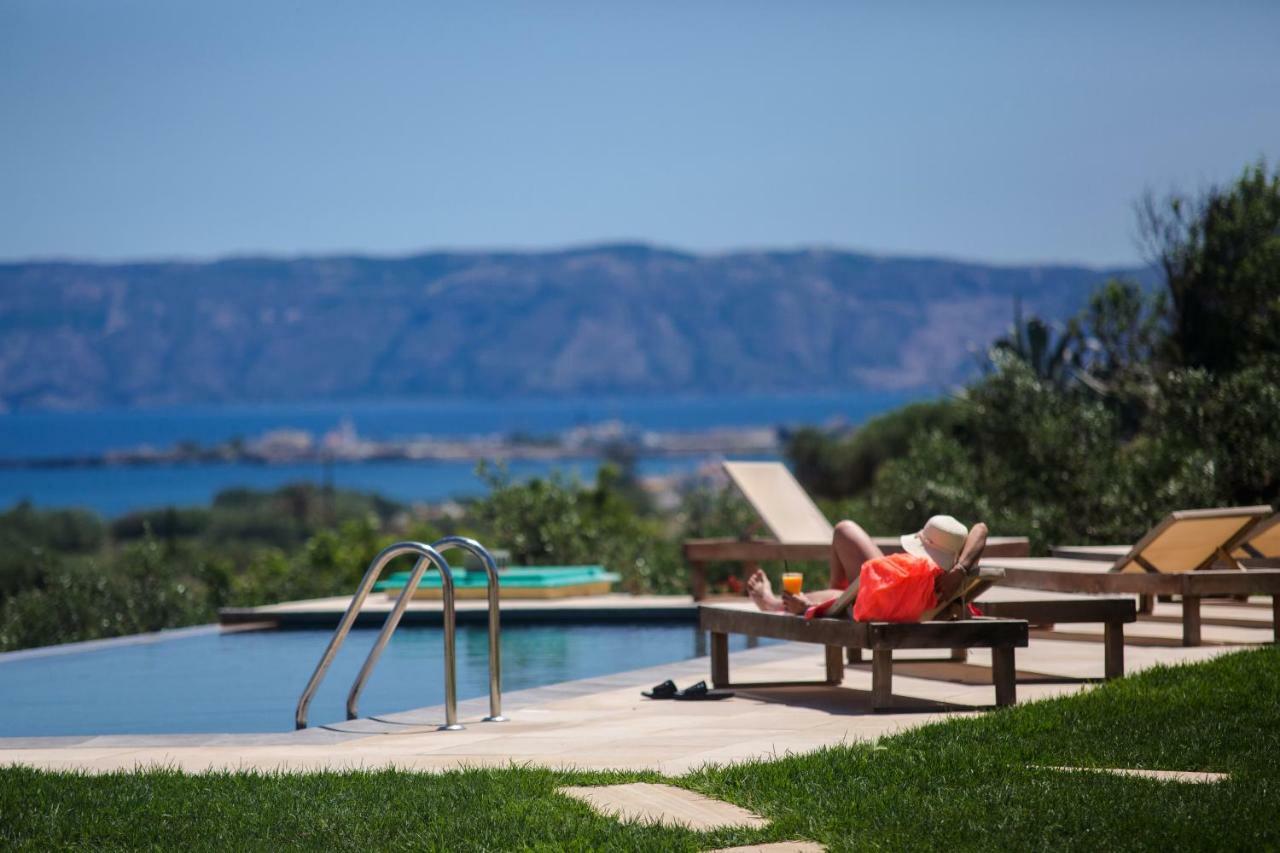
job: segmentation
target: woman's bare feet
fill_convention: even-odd
[[[784,611],[796,615],[803,615],[813,605],[803,593],[795,594],[784,592],[782,603]]]
[[[768,612],[784,612],[783,602],[774,594],[768,577],[763,570],[758,568],[748,579],[746,588],[749,596],[760,610]]]

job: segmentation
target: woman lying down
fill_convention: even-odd
[[[763,569],[757,569],[747,581],[747,592],[760,610],[813,616],[839,598],[852,586],[854,594],[843,596],[848,600],[858,594],[857,586],[865,564],[879,566],[885,555],[866,532],[853,521],[845,520],[835,526],[829,560],[829,588],[805,593],[776,595]],[[969,572],[976,566],[986,544],[987,526],[980,522],[969,529],[951,516],[940,515],[931,517],[919,532],[901,536],[903,549],[909,557],[927,560],[933,576],[932,592],[937,602],[946,603],[954,598]]]

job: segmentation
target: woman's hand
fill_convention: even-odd
[[[953,599],[966,578],[966,572],[962,569],[957,567],[940,575],[935,579],[934,590],[939,604],[945,604]]]

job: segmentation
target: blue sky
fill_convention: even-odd
[[[696,250],[815,245],[1004,262],[1067,261],[1101,264],[1135,262],[1132,203],[1146,189],[1189,188],[1229,179],[1261,156],[1280,162],[1280,3],[604,3],[184,2],[1,0],[0,10],[0,258],[76,257],[105,259],[348,252],[390,254],[449,247],[551,247],[608,240],[640,240]]]

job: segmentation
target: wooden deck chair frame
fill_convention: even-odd
[[[1256,506],[1178,511],[1170,514],[1109,565],[1098,559],[1079,556],[1038,559],[984,558],[982,565],[1001,568],[1004,572],[1000,584],[1018,588],[1089,594],[1137,594],[1141,601],[1140,611],[1149,612],[1155,596],[1180,596],[1182,603],[1183,646],[1194,646],[1202,644],[1201,599],[1221,595],[1270,595],[1272,599],[1274,641],[1280,644],[1280,569],[1255,569],[1243,567],[1231,553],[1256,530],[1259,522],[1274,515],[1269,505]],[[1172,571],[1149,551],[1178,524],[1216,519],[1238,519],[1239,523],[1226,528],[1215,542],[1210,542],[1181,569]],[[1106,548],[1080,549],[1080,554],[1102,554]],[[1231,568],[1223,569],[1213,567],[1224,559]],[[1133,565],[1141,571],[1126,571]],[[1070,552],[1059,548],[1059,555]]]
[[[1269,504],[1259,506],[1185,510],[1172,512],[1140,538],[1125,555],[1116,560],[1109,571],[1118,572],[1126,570],[1131,564],[1151,573],[1168,573],[1172,571],[1200,571],[1208,569],[1217,562],[1223,561],[1231,568],[1241,568],[1232,553],[1262,519],[1273,514]],[[1209,543],[1204,555],[1189,568],[1169,570],[1148,559],[1147,551],[1153,548],[1177,526],[1218,519],[1235,519],[1238,523],[1223,536],[1217,536],[1215,542]]]
[[[686,541],[682,550],[689,566],[694,601],[706,599],[706,563],[718,561],[740,562],[750,571],[766,560],[825,561],[829,558],[833,527],[786,466],[779,462],[725,462],[723,469],[775,538],[771,539],[703,539]],[[1104,670],[1107,680],[1124,674],[1124,625],[1137,619],[1132,601],[1113,598],[1077,598],[1073,599],[979,602],[989,616],[1035,620],[1038,624],[1097,623],[1104,624]],[[989,537],[984,557],[1028,557],[1030,552],[1027,537]],[[966,584],[964,600],[973,600],[990,586],[990,580],[978,579]],[[888,554],[901,550],[899,537],[873,537],[878,547]],[[958,646],[951,648],[952,661],[966,660],[967,648]],[[852,646],[847,650],[850,662],[860,660],[860,651]],[[856,590],[846,593],[850,602]]]
[[[1152,613],[1155,596],[1180,596],[1182,600],[1183,645],[1200,645],[1202,637],[1200,609],[1202,597],[1221,595],[1272,594],[1273,638],[1280,643],[1279,561],[1240,558],[1246,543],[1262,534],[1267,536],[1280,518],[1269,505],[1175,511],[1163,519],[1132,546],[1060,546],[1052,549],[1056,559],[1007,562],[997,559],[989,562],[1007,569],[1003,584],[1023,588],[1090,593],[1137,593],[1140,613]],[[1219,536],[1183,567],[1169,572],[1169,567],[1147,551],[1178,524],[1216,519],[1238,519],[1238,523],[1219,532]],[[1111,579],[1100,576],[1097,569],[1084,569],[1109,562],[1105,572]],[[1141,572],[1125,571],[1135,565]]]
[[[842,682],[845,654],[870,650],[872,654],[872,701],[876,711],[892,707],[893,649],[947,649],[992,648],[992,673],[998,707],[1016,703],[1016,669],[1013,649],[1028,645],[1028,623],[1023,619],[978,617],[936,622],[935,617],[956,602],[963,602],[972,588],[998,578],[1000,572],[981,568],[975,571],[953,598],[924,614],[921,620],[913,623],[855,622],[843,615],[858,594],[856,581],[831,606],[826,617],[807,619],[800,616],[704,605],[699,607],[699,628],[710,633],[712,686],[742,689],[818,685],[836,686]],[[733,683],[729,677],[728,634],[740,634],[824,645],[826,674],[825,680]]]
[[[1164,572],[1169,570],[1151,561],[1145,553],[1150,546],[1179,524],[1223,518],[1238,518],[1240,523],[1208,543],[1202,555],[1189,567],[1172,571],[1203,571],[1214,567],[1241,568],[1240,558],[1247,556],[1262,556],[1247,548],[1246,544],[1280,520],[1280,514],[1274,514],[1268,504],[1257,506],[1183,510],[1172,512],[1145,534],[1133,546],[1115,545],[1093,546],[1054,546],[1051,550],[1055,557],[1112,562],[1111,571],[1122,571],[1131,564],[1150,572]]]
[[[787,468],[781,462],[725,461],[723,467],[729,477],[772,534],[774,538],[722,538],[685,540],[682,551],[690,570],[691,589],[695,602],[707,598],[706,565],[712,562],[731,562],[743,564],[748,571],[765,561],[825,562],[829,559],[834,528]],[[991,556],[1020,557],[1029,555],[1029,541],[1024,537],[990,537],[985,553]],[[902,550],[898,537],[874,537],[876,544],[887,554]]]

